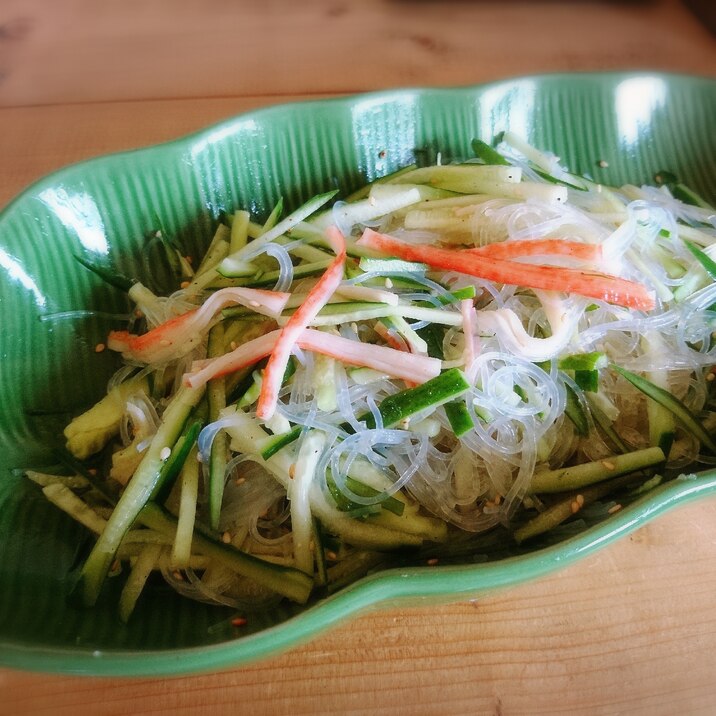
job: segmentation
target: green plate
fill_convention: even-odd
[[[347,98],[274,107],[246,114],[169,144],[96,159],[57,172],[30,187],[0,215],[0,306],[2,310],[0,395],[0,664],[30,669],[123,675],[172,674],[232,666],[284,649],[353,614],[379,604],[464,599],[544,575],[606,545],[673,506],[716,491],[716,475],[674,481],[581,532],[522,553],[492,547],[456,566],[396,569],[366,578],[330,598],[302,608],[281,606],[251,615],[248,626],[234,630],[227,610],[183,600],[159,583],[149,589],[127,627],[116,619],[116,585],[94,610],[80,610],[67,601],[68,588],[89,544],[88,534],[47,503],[38,488],[19,477],[17,468],[47,464],[66,418],[96,400],[116,365],[113,356],[93,350],[128,306],[122,296],[72,259],[79,254],[157,286],[167,277],[150,269],[157,264],[156,243],[147,240],[159,217],[190,255],[205,247],[219,213],[237,206],[264,214],[282,194],[291,206],[317,192],[338,186],[343,192],[415,160],[416,153],[439,150],[444,158],[470,156],[470,140],[510,129],[561,156],[568,167],[609,183],[650,182],[656,171],[666,167],[709,199],[716,199],[716,82],[707,79],[647,73],[562,75],[525,78],[468,88],[399,90]]]

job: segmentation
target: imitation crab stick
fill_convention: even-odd
[[[453,271],[505,284],[555,291],[565,291],[635,309],[646,310],[654,309],[655,304],[654,294],[643,285],[617,277],[574,269],[550,266],[539,266],[474,254],[467,251],[458,251],[431,246],[410,244],[367,228],[357,244],[404,260],[421,262],[440,269]]]
[[[384,346],[364,343],[313,329],[303,329],[298,336],[295,344],[302,349],[332,357],[346,364],[370,368],[407,381],[422,383],[438,375],[441,369],[441,361],[434,358],[400,351]],[[193,362],[193,371],[184,375],[184,383],[193,388],[199,387],[211,379],[225,375],[255,363],[274,352],[280,336],[281,330],[276,330],[243,344],[233,351],[217,358]]]
[[[531,256],[565,256],[586,261],[599,261],[602,256],[601,246],[573,241],[557,239],[537,239],[533,240],[525,240],[503,241],[475,248],[465,249],[464,251],[471,254],[488,257],[494,259],[516,259]]]
[[[191,350],[203,339],[203,331],[211,322],[218,311],[231,304],[237,303],[250,308],[258,313],[276,318],[280,315],[291,294],[259,289],[230,287],[219,290],[206,300],[202,306],[173,318],[142,335],[131,334],[126,331],[113,331],[108,336],[108,348],[122,353],[125,358],[145,363],[159,363],[186,355]]]
[[[274,413],[283,376],[293,348],[302,332],[328,301],[339,286],[343,278],[346,255],[345,239],[341,233],[334,225],[326,229],[326,238],[336,254],[336,258],[309,292],[301,305],[283,327],[267,364],[257,406],[257,418],[267,421]]]

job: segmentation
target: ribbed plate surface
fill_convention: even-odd
[[[457,599],[538,576],[605,544],[671,506],[714,489],[716,481],[705,479],[674,483],[576,537],[549,548],[487,564],[441,569],[412,569],[375,576],[296,616],[290,607],[252,617],[247,635],[236,639],[223,611],[181,600],[165,586],[151,588],[129,626],[122,626],[115,617],[116,595],[109,594],[95,610],[81,612],[65,601],[72,572],[89,546],[86,533],[46,503],[38,489],[20,479],[12,469],[45,464],[66,420],[98,397],[116,365],[111,355],[93,351],[114,324],[111,315],[128,310],[124,297],[78,264],[72,255],[84,255],[151,285],[163,282],[146,237],[157,225],[157,215],[190,255],[205,246],[219,212],[241,206],[265,213],[282,194],[291,206],[317,192],[336,186],[346,191],[414,160],[416,152],[438,149],[444,158],[469,156],[472,136],[488,138],[508,128],[540,147],[553,149],[570,169],[609,183],[650,182],[656,170],[669,169],[709,199],[716,198],[716,81],[658,74],[588,74],[535,77],[461,89],[392,91],[337,100],[274,107],[238,117],[176,142],[140,151],[101,158],[59,171],[29,188],[0,217],[0,662],[28,668],[123,674],[176,673],[244,662],[298,641],[357,610],[388,599]],[[103,312],[99,315],[61,315],[70,311]]]

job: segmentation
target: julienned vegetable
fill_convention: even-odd
[[[49,499],[97,536],[80,574],[77,590],[86,606],[99,600],[106,580],[125,572],[118,612],[125,621],[156,572],[185,596],[247,612],[284,598],[303,603],[381,565],[419,563],[438,549],[449,558],[451,540],[487,530],[499,530],[505,542],[523,543],[582,516],[584,507],[601,500],[622,500],[715,456],[712,368],[716,362],[711,309],[716,303],[713,254],[716,220],[710,206],[683,204],[664,187],[604,187],[565,171],[555,159],[508,133],[497,148],[475,139],[476,162],[399,171],[330,206],[336,192],[316,196],[284,218],[280,201],[263,225],[242,208],[226,216],[195,272],[167,236],[167,261],[179,271],[176,293],[162,298],[136,279],[97,273],[127,294],[136,308],[126,329],[111,332],[106,343],[126,360],[97,405],[73,420],[64,432],[77,474],[59,476],[27,471]]]

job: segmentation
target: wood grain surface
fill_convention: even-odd
[[[706,28],[679,2],[498,1],[305,0],[301,2],[204,0],[175,1],[5,0],[0,4],[0,207],[32,181],[60,166],[106,152],[129,149],[174,138],[235,113],[276,102],[395,86],[464,84],[544,71],[654,69],[716,76],[716,44]],[[670,514],[593,557],[551,577],[475,602],[442,607],[380,611],[353,621],[283,655],[247,667],[184,678],[140,680],[92,679],[0,670],[0,716],[32,714],[294,714],[375,713],[418,714],[712,714],[716,712],[716,609],[716,501],[707,501]]]

